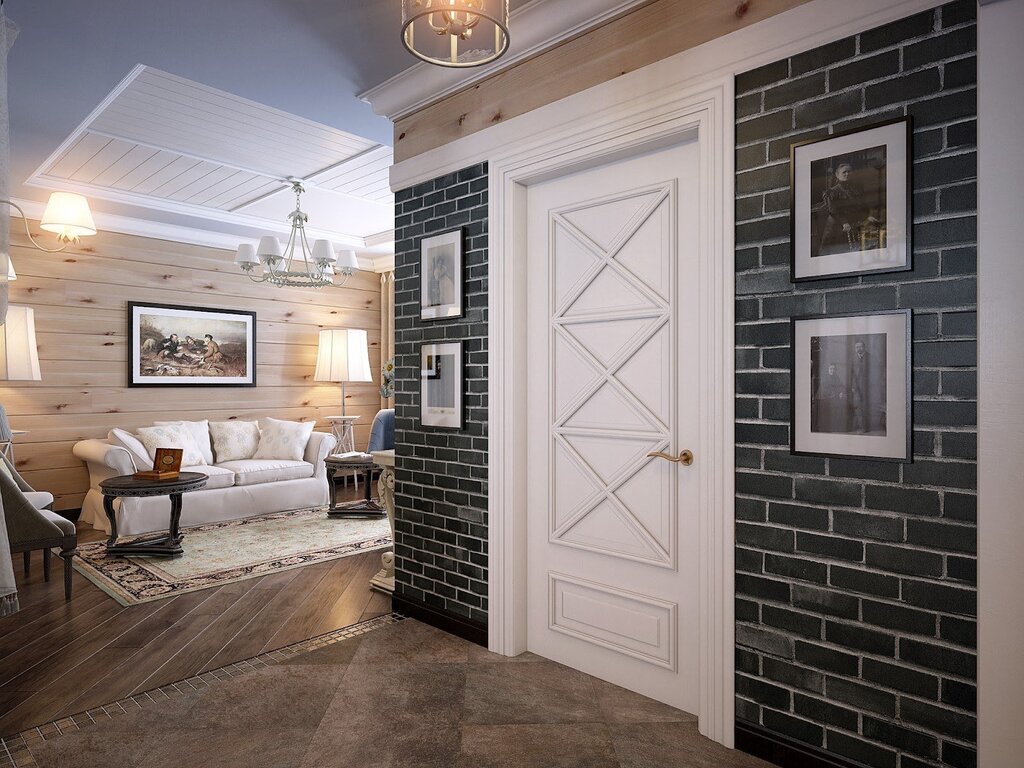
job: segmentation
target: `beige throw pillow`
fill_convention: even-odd
[[[217,463],[249,459],[253,458],[261,439],[258,422],[236,421],[209,422],[209,429],[213,444],[213,449]]]
[[[265,418],[260,421],[261,432],[259,444],[253,458],[258,459],[271,459],[301,461],[314,426],[313,422],[296,422],[282,421],[270,418]]]
[[[151,461],[155,458],[157,448],[179,448],[183,450],[182,467],[189,467],[204,465],[205,461],[189,430],[181,424],[169,424],[165,425],[140,428],[137,433],[138,438],[145,448]]]
[[[160,426],[174,424],[179,424],[185,427],[190,433],[204,459],[203,464],[210,465],[214,463],[209,430],[209,420],[203,420],[201,421],[155,421],[153,425]]]

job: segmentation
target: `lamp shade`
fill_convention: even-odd
[[[8,257],[8,275],[7,277],[8,281],[14,281],[18,279],[13,265],[13,261]]]
[[[314,381],[327,382],[372,382],[368,352],[368,339],[366,330],[346,329],[326,329],[320,330],[317,361],[314,376]]]
[[[341,271],[346,271],[351,272],[358,269],[358,263],[355,251],[351,250],[342,250],[337,257],[337,268]]]
[[[34,310],[29,307],[17,305],[9,305],[5,323],[0,328],[0,379],[12,380],[40,381],[41,377],[36,341],[34,321]]]
[[[322,266],[334,263],[336,256],[332,245],[329,240],[322,239],[318,239],[313,242],[311,255],[315,263]]]
[[[40,222],[40,227],[46,231],[56,233],[61,239],[74,240],[80,237],[95,235],[97,230],[86,198],[78,194],[67,192],[52,192]]]
[[[260,240],[257,250],[258,257],[264,261],[268,261],[278,259],[281,257],[282,252],[280,243],[276,237],[272,236],[263,236]]]
[[[255,247],[249,243],[244,243],[239,245],[235,256],[234,263],[239,266],[248,265],[258,265],[259,261]]]

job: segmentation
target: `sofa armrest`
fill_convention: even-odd
[[[86,462],[90,473],[90,486],[96,489],[101,481],[114,476],[132,474],[137,470],[128,450],[97,439],[91,439],[78,442],[73,446],[73,454],[78,458]]]
[[[337,443],[336,439],[332,434],[313,431],[307,444],[303,460],[313,464],[315,476],[326,478],[326,467],[324,463],[325,458],[333,451]]]

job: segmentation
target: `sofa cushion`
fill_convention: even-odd
[[[234,420],[221,422],[209,422],[209,427],[216,463],[221,464],[234,461],[251,459],[256,451],[260,436],[258,423],[254,421],[245,421]]]
[[[235,483],[235,474],[232,470],[213,465],[199,465],[190,467],[182,467],[181,472],[198,472],[208,475],[208,480],[203,489],[212,489],[232,487]]]
[[[47,507],[53,503],[54,498],[51,493],[43,491],[23,491],[23,495],[36,510],[41,510]]]
[[[277,459],[297,461],[303,458],[308,441],[315,425],[313,421],[303,422],[284,421],[270,418],[262,418],[260,422],[260,436],[259,445],[252,459]]]
[[[194,421],[185,421],[178,420],[174,421],[155,421],[154,426],[161,426],[175,424],[179,424],[188,429],[204,459],[204,464],[208,465],[212,465],[214,461],[212,450],[208,420]]]
[[[235,486],[241,486],[259,484],[312,477],[314,473],[314,466],[308,462],[277,459],[264,460],[251,459],[234,461],[221,462],[216,466],[232,471],[235,475]]]
[[[139,428],[137,433],[139,441],[145,446],[151,462],[155,459],[156,451],[161,448],[181,449],[183,451],[182,460],[182,466],[194,466],[204,464],[203,456],[195,442],[189,429],[181,424],[167,424],[165,425]]]
[[[151,468],[152,462],[144,446],[138,437],[124,429],[114,428],[108,433],[108,440],[112,444],[127,450],[137,470],[146,470]]]

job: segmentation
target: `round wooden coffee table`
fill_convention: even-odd
[[[179,529],[183,493],[204,488],[209,476],[196,472],[181,472],[177,478],[165,480],[154,480],[138,478],[132,475],[116,476],[100,482],[100,488],[103,495],[103,507],[110,523],[110,534],[106,546],[106,553],[116,555],[141,555],[174,557],[184,554],[181,545],[182,535]],[[117,545],[118,532],[114,505],[114,498],[131,498],[157,496],[170,496],[170,516],[167,534]]]

